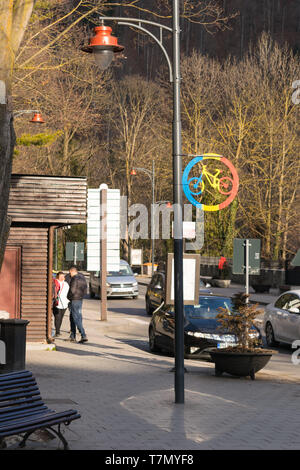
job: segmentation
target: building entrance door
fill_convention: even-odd
[[[0,275],[0,310],[8,312],[10,318],[20,318],[20,307],[21,285],[21,247],[15,246],[7,246],[5,252],[4,258]]]

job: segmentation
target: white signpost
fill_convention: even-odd
[[[134,266],[140,266],[143,264],[142,255],[142,249],[131,249],[130,254],[131,265]]]
[[[106,185],[102,185],[97,189],[88,189],[88,209],[87,232],[87,271],[100,271],[100,189],[107,189],[107,217],[106,219],[107,229],[107,271],[118,271],[120,263],[120,189],[108,189]]]
[[[183,253],[183,299],[185,305],[195,305],[199,303],[199,294],[200,272],[200,254],[191,254]],[[174,257],[173,253],[168,253],[167,259],[166,282],[166,293],[165,291],[166,304],[174,305],[175,299],[174,274]]]

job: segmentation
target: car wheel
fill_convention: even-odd
[[[99,298],[100,300],[101,298],[101,291],[99,287],[98,290],[97,294]]]
[[[159,352],[160,350],[160,349],[157,344],[157,341],[154,329],[152,326],[149,330],[149,346],[150,352],[154,353],[155,352]]]
[[[148,297],[146,299],[146,311],[147,315],[150,315],[148,316],[152,315],[153,311],[153,309],[151,307],[150,301]]]
[[[95,297],[95,293],[93,291],[91,287],[91,284],[89,287],[90,298],[94,298]]]
[[[267,345],[271,347],[274,346],[278,345],[278,343],[275,339],[273,328],[271,324],[269,323],[267,323],[266,328],[266,339]]]

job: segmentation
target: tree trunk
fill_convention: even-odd
[[[10,181],[12,162],[12,156],[15,143],[15,133],[13,127],[13,115],[9,105],[5,104],[0,104],[0,183],[0,271],[2,264],[10,224],[7,215],[8,202],[9,198]]]
[[[13,118],[11,94],[11,89],[12,75],[14,64],[14,59],[18,50],[33,9],[34,0],[20,0],[16,1],[8,0],[1,0],[0,17],[0,270],[2,264],[10,223],[7,217],[7,211],[8,205],[13,151],[15,143],[15,133],[13,127]]]

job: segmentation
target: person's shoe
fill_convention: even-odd
[[[56,334],[55,332],[55,337],[60,337],[61,335],[60,331],[59,333],[58,331]]]
[[[70,342],[76,342],[76,338],[72,336],[70,336],[69,339]]]
[[[81,344],[88,341],[88,338],[85,336],[80,338],[82,339],[78,342]]]

